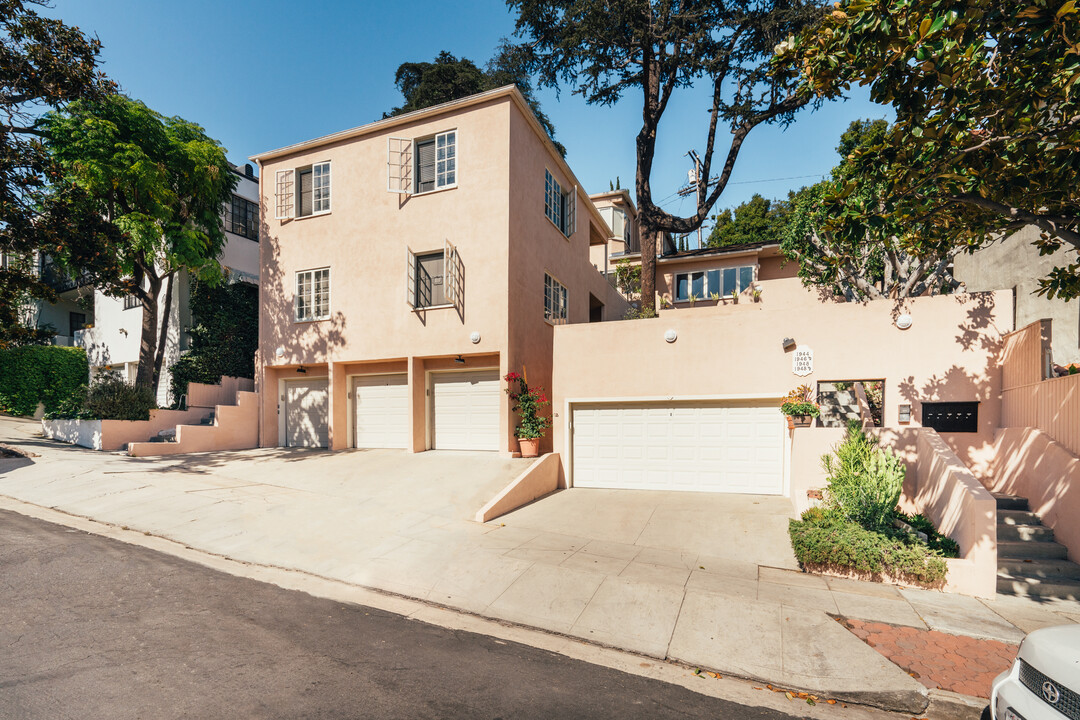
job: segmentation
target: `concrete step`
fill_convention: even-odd
[[[1033,512],[1026,510],[1005,510],[999,509],[997,513],[998,524],[1017,525],[1041,525],[1041,519]]]
[[[1080,580],[1056,579],[1037,579],[1002,576],[999,574],[997,581],[997,593],[1030,597],[1051,598],[1066,600],[1080,600]]]
[[[1054,538],[1054,530],[1039,524],[1012,525],[999,523],[997,531],[997,537],[999,541],[1053,542]]]
[[[1039,579],[1052,579],[1059,578],[1080,581],[1080,565],[1066,560],[1031,560],[999,558],[998,565],[999,576],[1023,577]]]
[[[997,506],[998,510],[1018,510],[1025,511],[1029,510],[1029,506],[1027,498],[1003,493],[991,493],[997,501]]]
[[[1024,559],[1028,558],[1035,559],[1067,559],[1067,548],[1055,542],[1007,541],[998,541],[998,553],[999,559],[1005,558]]]

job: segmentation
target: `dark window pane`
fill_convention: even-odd
[[[739,268],[739,292],[746,290],[751,284],[753,280],[753,266],[744,266]]]
[[[440,252],[416,256],[416,289],[417,307],[426,307],[446,304],[444,276],[444,254]]]
[[[312,214],[312,171],[309,169],[299,173],[300,178],[299,207],[298,215],[302,217],[307,216]]]

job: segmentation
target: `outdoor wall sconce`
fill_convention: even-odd
[[[784,338],[782,341],[782,347],[785,352],[792,350],[796,347],[796,341],[792,338]]]
[[[666,342],[670,343],[674,343],[677,339],[678,336],[676,331],[674,329],[670,329],[665,332],[664,338]]]
[[[900,404],[898,407],[898,423],[910,423],[911,419],[911,404]]]
[[[297,373],[304,374],[308,373],[306,368],[305,368],[302,365],[297,368]]]
[[[911,327],[913,320],[910,314],[905,313],[898,316],[896,320],[896,325],[900,330],[905,330]]]
[[[473,331],[470,335],[469,340],[474,344],[478,344],[481,339],[481,333]]]
[[[464,365],[466,362],[462,355],[459,354],[454,360],[455,363]]]
[[[284,356],[285,352],[285,351],[284,347],[280,346],[276,348],[275,353],[276,357],[280,358]]]

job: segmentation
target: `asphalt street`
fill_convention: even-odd
[[[336,602],[226,574],[146,549],[0,510],[0,718],[56,720],[63,718],[465,718],[729,718],[770,719],[801,717],[712,698],[679,687],[486,636],[429,625],[375,609]]]

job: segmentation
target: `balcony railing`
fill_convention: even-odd
[[[60,293],[91,285],[92,279],[89,273],[79,273],[74,279],[52,262],[42,262],[40,279],[47,285]]]

